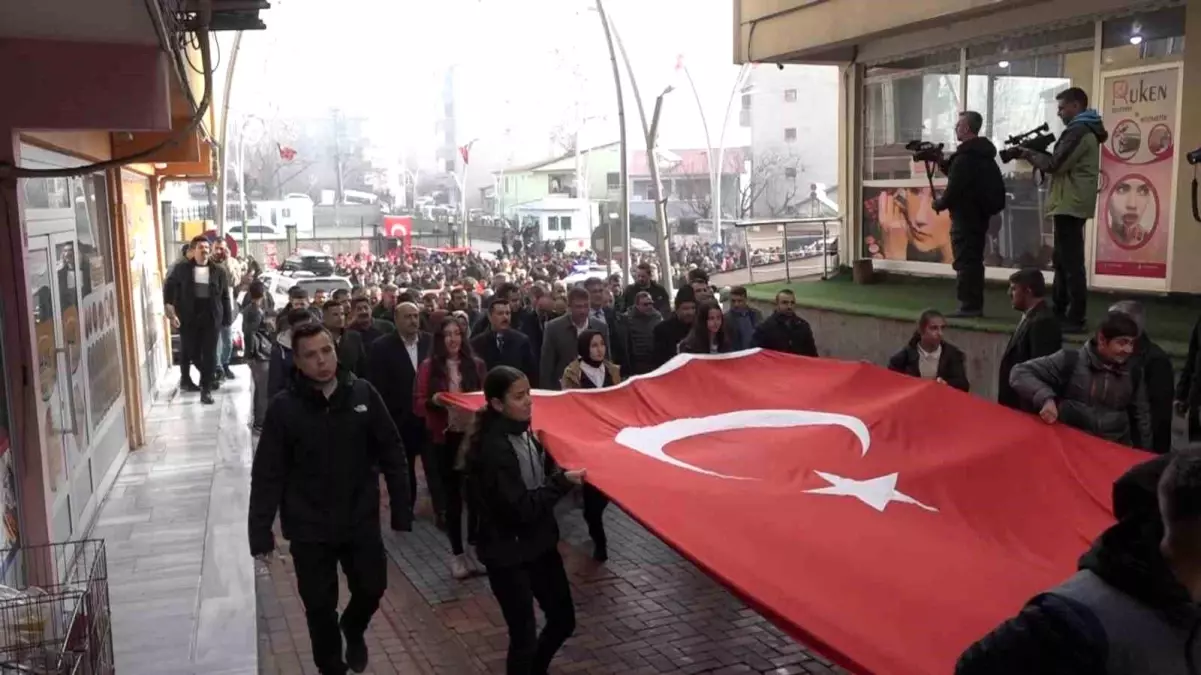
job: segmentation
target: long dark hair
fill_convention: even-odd
[[[477,364],[467,336],[455,318],[451,317],[444,317],[437,327],[433,335],[430,363],[430,373],[429,388],[431,393],[447,391],[449,384],[447,369],[447,360],[453,357],[447,351],[445,343],[445,333],[448,326],[453,326],[462,336],[458,355],[460,376],[461,388],[463,392],[477,391],[481,385]]]
[[[482,386],[484,397],[484,404],[476,412],[469,430],[465,435],[458,452],[457,469],[469,471],[478,456],[484,432],[494,423],[503,417],[503,413],[497,412],[491,405],[492,400],[503,400],[511,387],[517,382],[527,378],[519,369],[504,365],[495,367],[487,373]]]
[[[714,301],[706,301],[698,307],[691,331],[684,341],[684,347],[691,353],[710,353],[710,339],[707,324],[710,311],[715,310],[722,315],[722,327],[715,336],[718,352],[723,353],[730,351],[732,344],[725,323],[725,317],[719,304]]]

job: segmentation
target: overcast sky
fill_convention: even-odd
[[[459,132],[497,145],[508,144],[516,159],[543,152],[531,138],[544,138],[552,125],[572,123],[577,105],[587,123],[581,133],[582,146],[616,139],[615,90],[601,25],[590,0],[273,0],[273,8],[263,15],[269,29],[245,36],[236,72],[231,104],[234,117],[247,113],[301,116],[326,114],[333,107],[371,120],[372,142],[420,154],[431,153],[437,139],[435,123],[441,111],[444,68],[457,63],[460,74]],[[605,5],[624,40],[649,117],[656,96],[669,84],[678,87],[665,101],[660,143],[667,147],[705,147],[705,139],[693,94],[674,66],[681,55],[696,83],[715,141],[738,68],[732,64],[731,0],[606,0]],[[627,121],[634,143],[641,144],[637,108],[627,88]],[[727,146],[741,142],[735,115],[727,133]]]

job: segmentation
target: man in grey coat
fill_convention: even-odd
[[[547,323],[544,330],[539,372],[541,382],[546,389],[560,389],[560,379],[567,366],[578,357],[578,336],[582,331],[590,329],[600,332],[604,337],[607,347],[610,343],[607,324],[590,316],[590,296],[584,288],[572,288],[568,295],[569,312]]]
[[[1048,356],[1036,358],[1014,366],[1010,376],[1010,384],[1023,400],[1031,405],[1048,425],[1059,421],[1101,438],[1145,450],[1151,450],[1151,420],[1144,378],[1138,368],[1128,365],[1140,333],[1137,323],[1126,314],[1111,312],[1104,319],[1093,338],[1079,349],[1064,349]]]

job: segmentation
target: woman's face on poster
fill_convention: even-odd
[[[1151,201],[1151,190],[1145,180],[1131,177],[1123,179],[1116,185],[1111,194],[1109,205],[1111,223],[1121,225],[1128,228],[1141,225],[1143,217]]]
[[[930,188],[909,189],[899,192],[905,195],[905,209],[908,217],[910,241],[918,251],[927,252],[944,247],[949,243],[951,224],[949,212],[935,213],[933,208],[934,196]]]

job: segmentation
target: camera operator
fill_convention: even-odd
[[[1004,182],[997,160],[997,149],[989,139],[979,136],[983,123],[983,117],[976,111],[965,111],[960,114],[956,127],[958,146],[955,153],[938,165],[948,177],[947,186],[933,207],[936,212],[947,210],[951,213],[951,240],[953,255],[953,267],[956,271],[959,308],[954,317],[979,317],[983,315],[984,285],[984,253],[990,217],[1004,209],[1006,196]]]
[[[1081,89],[1073,86],[1057,95],[1059,117],[1066,126],[1051,154],[1020,148],[1017,155],[1051,178],[1046,212],[1053,218],[1054,234],[1052,262],[1055,278],[1052,295],[1054,312],[1061,322],[1064,332],[1084,333],[1087,286],[1085,264],[1084,229],[1086,221],[1095,214],[1099,175],[1100,145],[1109,139],[1100,115],[1088,106],[1088,95]]]

